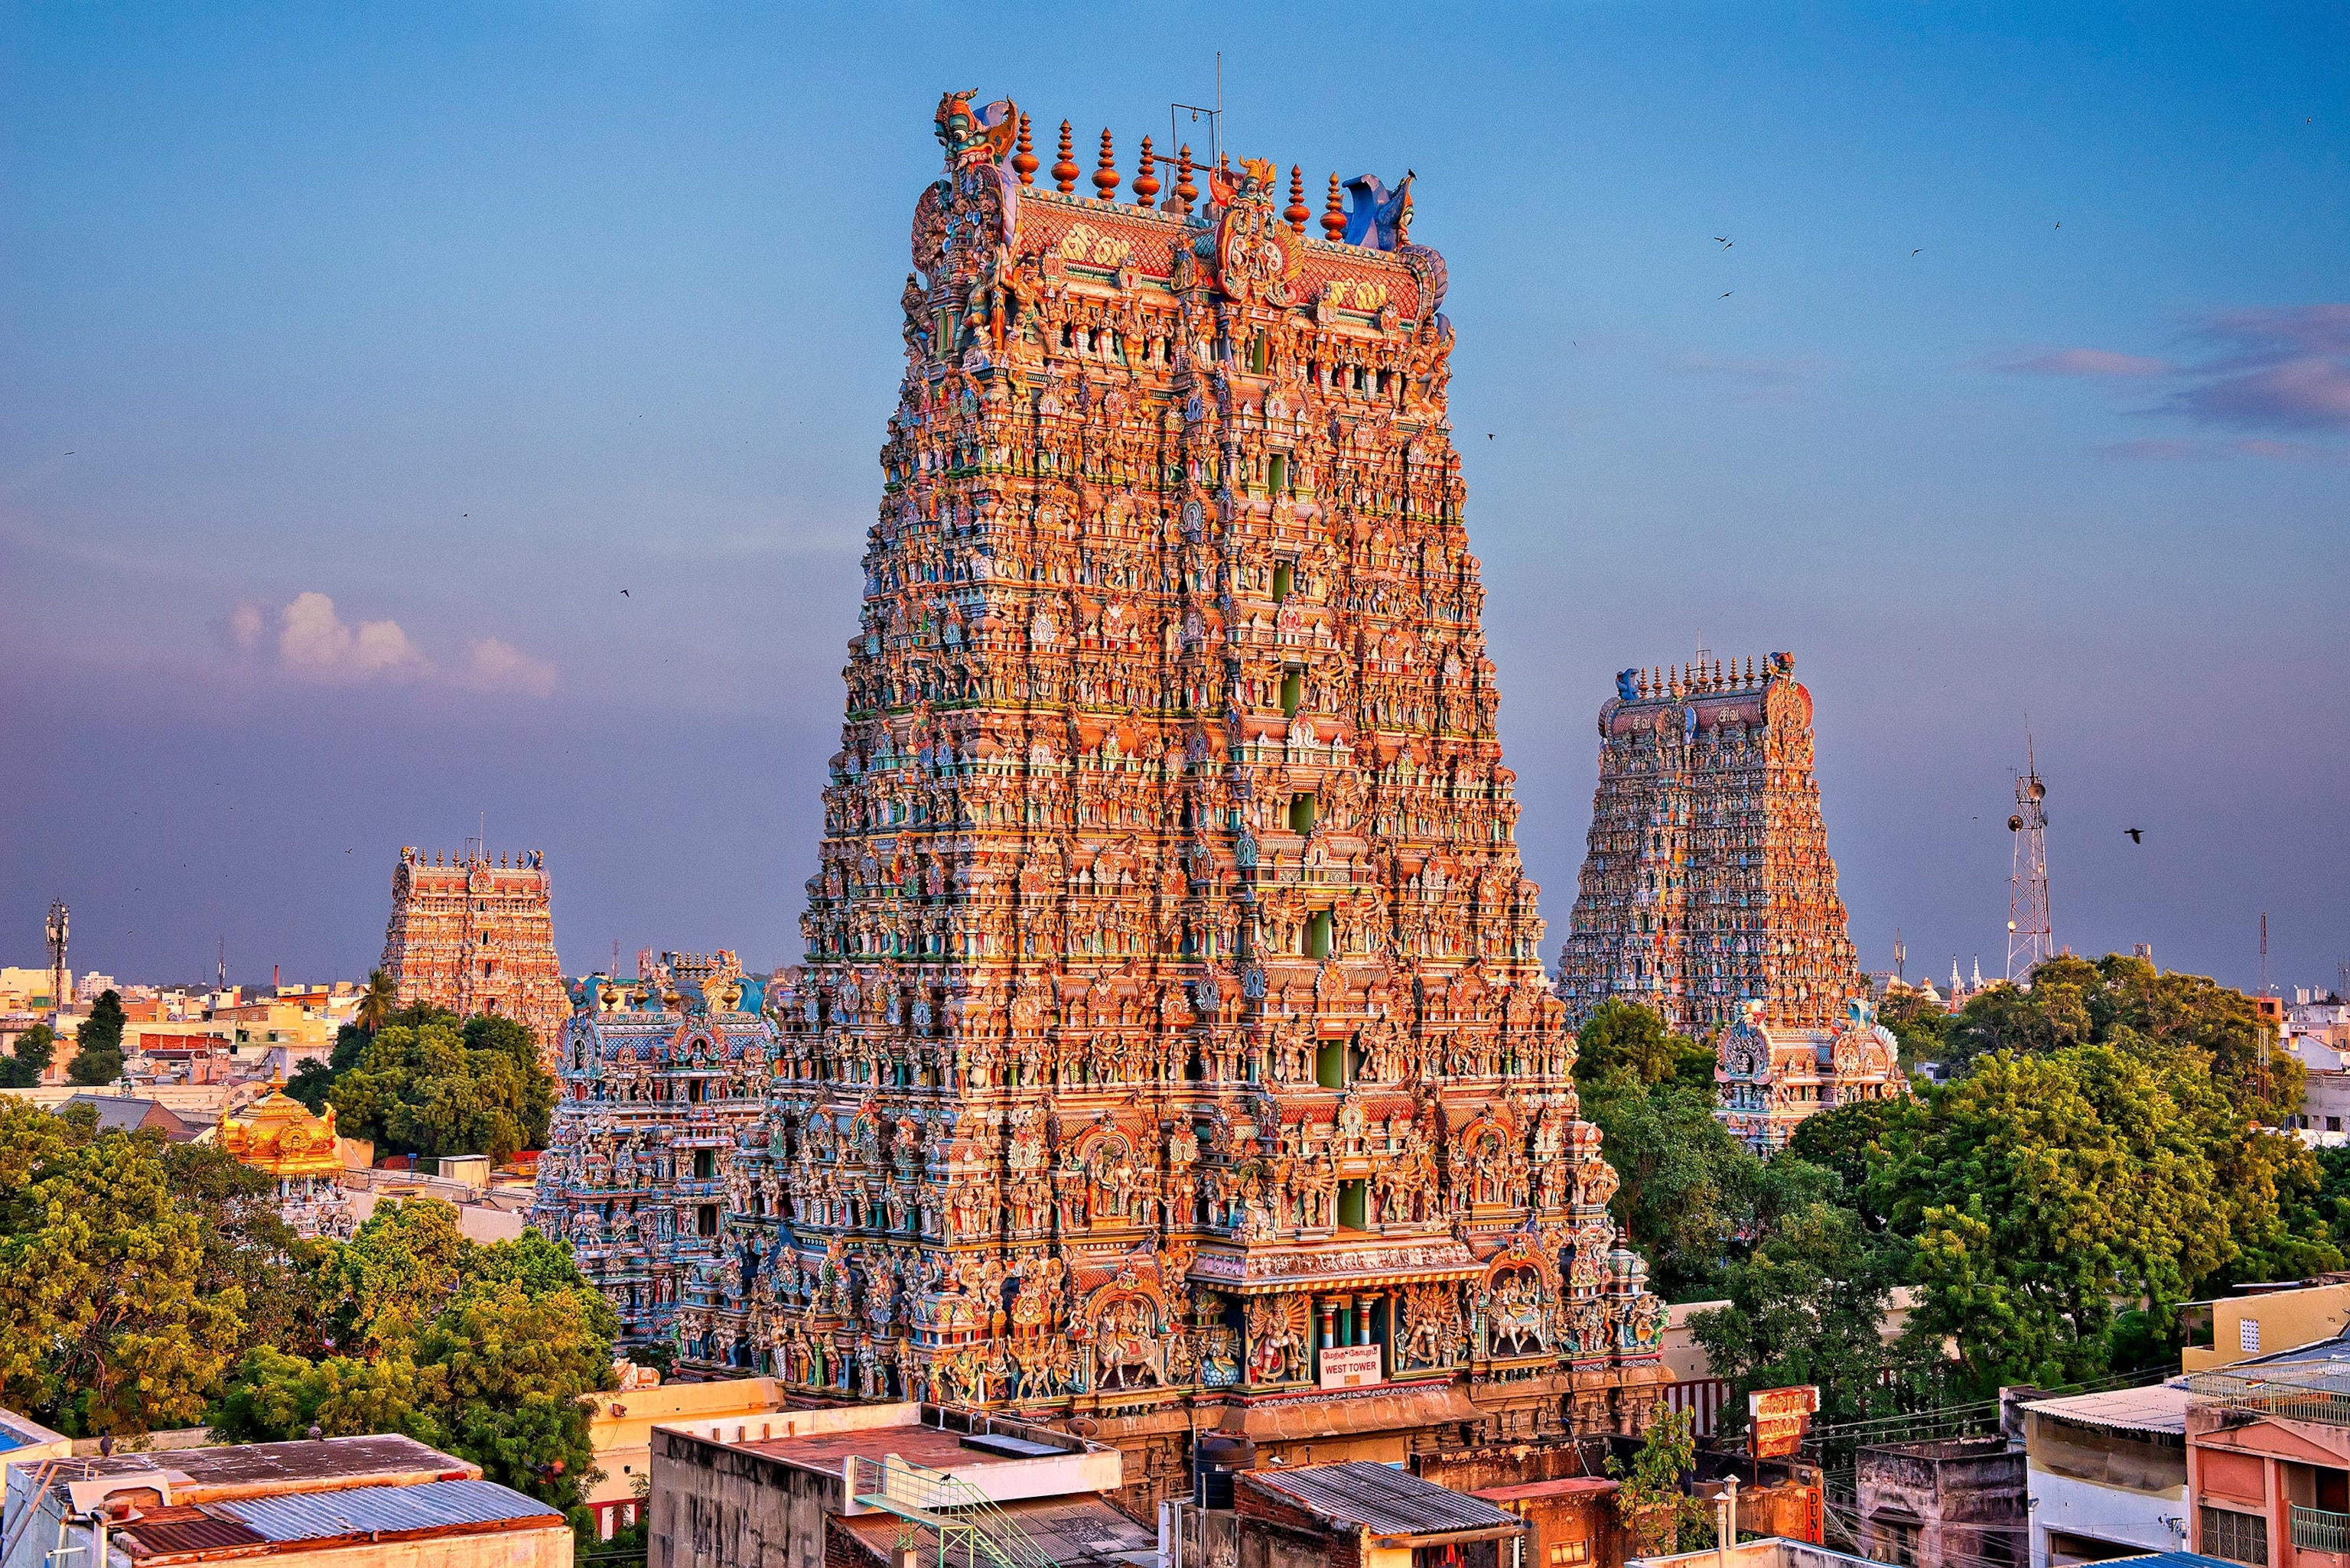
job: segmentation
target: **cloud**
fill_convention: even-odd
[[[2238,454],[2268,460],[2337,463],[2350,462],[2350,450],[2314,443],[2246,437],[2228,442],[2229,450]]]
[[[491,638],[470,642],[466,665],[452,677],[457,684],[480,691],[529,696],[544,700],[552,696],[557,677],[555,664],[527,654],[501,639]]]
[[[2147,439],[2110,444],[2096,448],[2099,455],[2119,461],[2140,462],[2160,462],[2203,458],[2212,455],[2203,443],[2176,439]]]
[[[362,621],[355,628],[342,620],[330,597],[314,590],[303,592],[283,609],[277,647],[280,664],[286,673],[299,679],[328,683],[348,683],[380,678],[405,679],[432,674],[432,667],[395,620]]]
[[[2350,434],[2350,302],[2220,312],[2192,326],[2186,340],[2207,350],[2199,357],[2173,362],[2085,346],[2048,351],[1996,361],[1991,368],[2009,373],[2126,380],[2168,379],[2175,387],[2161,402],[2132,412],[2175,417],[2207,429],[2293,433]],[[2340,461],[2340,449],[2277,441],[2242,440],[2229,444],[2228,452],[2254,458]],[[2165,452],[2160,442],[2125,442],[2106,452],[2129,458],[2201,455],[2192,447]]]
[[[242,662],[251,662],[266,650],[275,652],[274,669],[285,677],[310,683],[344,685],[432,681],[484,693],[547,699],[556,688],[556,666],[494,637],[468,641],[463,660],[447,670],[428,656],[395,619],[346,621],[328,594],[309,589],[275,611],[255,601],[243,601],[213,626],[217,638]],[[273,618],[276,628],[273,649],[266,639]]]
[[[2142,378],[2172,374],[2173,367],[2159,359],[2129,355],[2111,350],[2084,347],[2054,351],[1999,363],[1995,368],[2006,373],[2091,378]]]
[[[1686,354],[1669,362],[1669,368],[1679,373],[1709,377],[1734,384],[1743,400],[1781,402],[1794,400],[1807,381],[1826,368],[1822,362],[1797,358],[1738,358],[1700,354]]]

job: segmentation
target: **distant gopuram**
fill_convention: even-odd
[[[731,1220],[730,1262],[704,1272],[680,1316],[688,1366],[761,1367],[802,1389],[997,1406],[1070,1420],[1126,1449],[1138,1498],[1181,1487],[1194,1428],[1252,1436],[1268,1455],[1310,1441],[1315,1461],[1641,1429],[1654,1408],[1666,1313],[1611,1224],[1598,1129],[1578,1117],[1564,1009],[1544,984],[1534,886],[1523,876],[1458,460],[1449,442],[1444,262],[1410,238],[1410,187],[1331,179],[1317,234],[1301,175],[1253,159],[1210,168],[1142,146],[1127,196],[1107,132],[1086,196],[1066,125],[1048,188],[1017,108],[955,93],[937,110],[945,168],[915,205],[900,403],[890,419],[817,876],[808,883],[806,970],[790,990],[769,1157],[787,1168],[787,1215]]]
[[[1720,1116],[1758,1149],[1782,1146],[1795,1121],[1846,1100],[1906,1091],[1887,1033],[1875,1024],[1839,895],[1814,779],[1811,693],[1794,678],[1794,656],[1777,652],[1762,663],[1711,660],[1661,671],[1624,670],[1599,714],[1599,776],[1577,899],[1561,953],[1557,993],[1579,1025],[1603,1001],[1619,997],[1655,1008],[1676,1032],[1717,1038]]]
[[[530,1029],[547,1064],[555,1064],[564,1022],[571,1010],[553,943],[548,877],[538,851],[494,860],[477,847],[447,858],[403,846],[394,877],[391,911],[380,965],[393,981],[401,1002],[425,1002],[464,1017],[483,1012],[511,1017]]]

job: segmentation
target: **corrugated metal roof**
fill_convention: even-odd
[[[134,1557],[229,1551],[265,1544],[266,1538],[242,1521],[217,1517],[194,1509],[167,1510],[168,1517],[151,1516],[127,1523],[115,1532],[112,1539]]]
[[[1431,1535],[1487,1529],[1512,1529],[1521,1525],[1517,1518],[1486,1502],[1385,1465],[1365,1460],[1297,1469],[1246,1471],[1241,1479],[1285,1497],[1324,1521],[1384,1536]]]
[[[423,1531],[455,1526],[489,1524],[540,1518],[560,1520],[561,1515],[548,1506],[504,1486],[484,1480],[445,1480],[410,1486],[378,1486],[245,1500],[214,1505],[217,1511],[243,1521],[273,1542],[326,1539],[358,1533]]]
[[[2184,1434],[2186,1411],[2193,1397],[2187,1386],[2167,1384],[2143,1387],[2120,1389],[2025,1402],[2024,1409],[2063,1420],[2115,1431],[2175,1435]]]

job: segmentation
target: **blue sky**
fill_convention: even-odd
[[[358,974],[377,956],[398,846],[455,846],[485,814],[493,845],[547,851],[567,967],[652,945],[794,960],[880,443],[899,368],[897,310],[912,202],[938,161],[928,117],[942,88],[1013,95],[1044,125],[1165,137],[1168,102],[1206,100],[1222,48],[1230,146],[1325,176],[1417,170],[1415,238],[1446,252],[1459,346],[1451,390],[1530,867],[1563,930],[1588,817],[1598,707],[1622,666],[1792,649],[1818,703],[1822,793],[1864,963],[1884,968],[1900,927],[1916,971],[2003,958],[2010,787],[2028,715],[2047,779],[2058,939],[2091,953],[2151,940],[2159,961],[2251,984],[2265,909],[2278,983],[2332,983],[2350,948],[2350,713],[2343,618],[2350,506],[2350,24],[2340,7],[1831,6],[760,8],[616,3],[585,5],[11,7],[0,23],[0,733],[10,763],[0,828],[0,962],[36,962],[46,900],[73,901],[80,961],[130,977],[208,973],[218,940],[244,980]]]

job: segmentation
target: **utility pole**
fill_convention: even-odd
[[[2044,805],[2046,788],[2036,771],[2036,758],[2027,729],[2027,768],[2015,781],[2016,811],[2007,821],[2013,838],[2007,973],[2012,983],[2018,979],[2019,959],[2025,981],[2038,964],[2054,956],[2044,840],[2048,819]]]
[[[1905,966],[1906,962],[1906,946],[1903,940],[1901,929],[1897,927],[1896,940],[1894,944],[1894,955],[1896,966],[1896,981],[1906,984]]]

